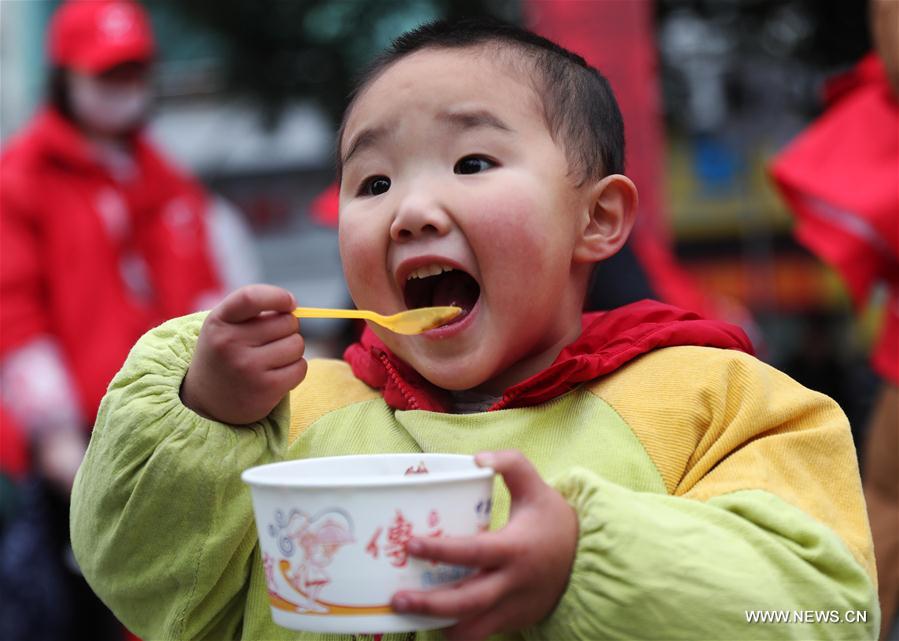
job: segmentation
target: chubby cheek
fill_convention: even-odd
[[[476,229],[468,234],[478,258],[480,270],[487,289],[486,295],[492,304],[521,304],[541,293],[533,291],[535,286],[545,286],[545,279],[552,279],[560,263],[558,251],[565,251],[557,245],[560,230],[546,224],[547,215],[534,200],[524,197],[507,197],[485,205],[483,211],[490,212],[472,223]]]
[[[350,224],[342,225],[339,234],[339,249],[347,286],[354,301],[359,307],[371,309],[378,298],[384,296],[389,285],[386,281],[385,250],[382,243],[374,233],[366,233],[364,228],[353,229]]]

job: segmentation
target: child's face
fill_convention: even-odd
[[[387,314],[428,305],[458,304],[469,312],[459,322],[416,336],[400,336],[375,327],[383,342],[433,384],[455,390],[479,387],[496,392],[548,366],[562,347],[579,335],[583,288],[590,265],[574,256],[590,203],[589,189],[575,186],[563,148],[554,141],[546,127],[539,99],[525,75],[482,50],[423,50],[392,65],[361,94],[346,123],[340,153],[344,162],[340,198],[340,249],[349,289],[357,306]],[[426,279],[409,276],[424,275],[431,266],[450,267],[455,271]]]

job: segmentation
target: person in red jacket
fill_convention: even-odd
[[[101,398],[136,340],[147,330],[169,318],[214,305],[223,293],[206,236],[207,195],[196,181],[171,165],[141,133],[152,102],[151,72],[156,46],[146,10],[131,0],[69,0],[61,4],[50,23],[47,54],[51,66],[47,103],[0,154],[0,385],[3,414],[19,427],[31,448],[33,472],[60,498],[64,509]],[[58,630],[41,637],[32,628],[30,638],[60,638]],[[4,640],[13,633],[0,626]],[[21,609],[12,618],[27,618]]]
[[[77,434],[91,424],[107,385],[139,335],[163,320],[214,304],[221,288],[209,254],[204,219],[207,197],[199,184],[170,165],[140,133],[152,99],[149,75],[155,49],[149,21],[142,8],[130,1],[70,1],[63,4],[51,23],[48,53],[52,65],[49,103],[3,151],[0,181],[0,261],[0,362],[4,405],[31,436],[41,437],[68,429]]]

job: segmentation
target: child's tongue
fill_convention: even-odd
[[[470,311],[477,299],[479,293],[477,282],[466,273],[459,271],[451,271],[443,274],[433,288],[431,305],[436,306],[448,306],[452,305],[460,307],[466,312]]]

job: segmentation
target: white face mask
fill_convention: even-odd
[[[105,81],[94,76],[72,73],[69,77],[71,107],[76,120],[97,133],[108,135],[122,135],[130,132],[142,124],[148,112],[151,98],[151,93],[148,83],[138,82],[124,84]]]

